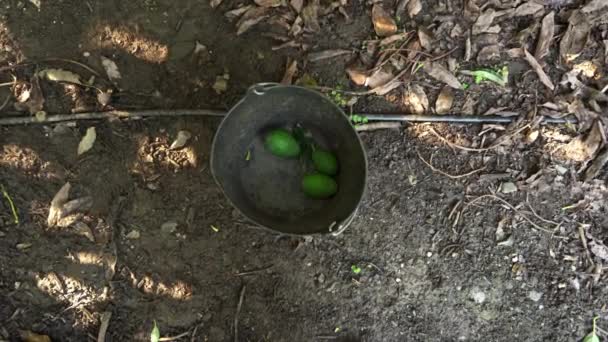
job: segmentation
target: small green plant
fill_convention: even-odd
[[[462,90],[467,90],[470,86],[471,85],[465,82],[462,82]]]
[[[600,342],[599,336],[596,333],[596,322],[599,318],[599,316],[597,316],[593,318],[593,328],[592,332],[585,336],[583,340],[583,342]]]
[[[369,121],[367,117],[362,115],[352,114],[354,115],[350,115],[350,119],[352,123],[357,124],[365,124]]]
[[[490,81],[504,87],[508,83],[508,79],[509,71],[507,66],[503,66],[502,68],[497,70],[481,69],[472,71],[471,74],[474,78],[474,83],[479,84],[484,81]]]
[[[12,214],[14,223],[19,225],[19,217],[17,211],[17,210],[11,197],[6,190],[3,185],[0,185],[0,190],[5,199],[8,201]]]
[[[424,67],[424,63],[420,62],[418,62],[413,72],[414,75],[418,70]]]
[[[160,331],[155,320],[154,319],[154,324],[153,328],[151,332],[150,339],[151,342],[159,342],[160,340]]]
[[[362,270],[359,266],[355,265],[352,265],[351,268],[352,273],[354,273],[356,275],[360,274]]]
[[[339,86],[338,87],[337,85],[336,90],[332,90],[329,94],[329,98],[337,105],[341,107],[345,107],[348,105],[350,98],[348,98],[339,90],[343,89]]]
[[[213,231],[217,233],[218,232],[221,230],[217,227],[213,225],[210,225],[210,227]]]

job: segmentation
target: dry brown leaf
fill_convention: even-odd
[[[393,81],[387,83],[383,85],[376,88],[371,89],[370,92],[380,96],[383,96],[387,94],[391,91],[397,88],[402,85],[402,82],[397,80],[393,80]]]
[[[415,84],[409,86],[407,91],[403,94],[403,103],[410,112],[414,114],[424,114],[429,107],[429,102],[426,94],[424,90],[421,86]]]
[[[487,46],[483,47],[479,52],[477,56],[477,62],[480,64],[492,64],[501,60],[501,56],[500,52],[502,48],[497,44]]]
[[[210,0],[210,6],[213,8],[215,8],[221,4],[223,0]]]
[[[49,214],[47,218],[47,224],[50,228],[56,225],[58,220],[61,218],[61,210],[63,206],[67,201],[69,197],[69,193],[71,186],[70,182],[66,182],[55,195],[52,200],[50,205]]]
[[[398,18],[403,18],[404,13],[405,15],[406,8],[409,2],[409,0],[399,0],[397,4],[395,12],[395,16]]]
[[[185,146],[191,137],[192,135],[191,133],[185,130],[180,130],[177,134],[176,138],[172,143],[169,148],[171,150],[176,150],[181,148]]]
[[[515,17],[532,15],[541,14],[544,9],[544,5],[533,1],[529,1],[519,6],[511,12],[510,16],[508,17]]]
[[[562,148],[563,151],[566,158],[578,162],[583,162],[589,160],[594,157],[601,146],[604,140],[603,128],[600,121],[596,121],[589,132],[586,137],[580,136],[574,139]]]
[[[302,11],[304,3],[304,0],[291,0],[290,3],[291,7],[299,14]]]
[[[397,26],[394,20],[384,8],[379,4],[374,4],[372,8],[372,20],[376,34],[381,37],[386,37],[396,33],[397,29]]]
[[[88,151],[92,148],[95,142],[96,138],[96,132],[95,127],[89,127],[78,145],[77,154],[79,156]]]
[[[422,9],[422,4],[420,0],[409,0],[407,7],[409,17],[412,18],[416,16]]]
[[[604,7],[608,7],[608,1],[604,0],[592,0],[587,4],[580,10],[584,13],[588,13],[592,12],[597,11],[604,8]]]
[[[368,75],[367,71],[363,70],[360,69],[355,66],[350,66],[346,68],[346,72],[353,83],[359,86],[361,86],[365,85],[368,77]]]
[[[444,86],[438,96],[435,105],[435,109],[436,113],[441,115],[449,113],[452,107],[454,98],[453,92],[452,88],[448,86]]]
[[[293,82],[294,75],[295,75],[298,69],[298,65],[297,60],[289,58],[288,58],[284,75],[280,83],[286,85],[291,85]]]
[[[254,1],[258,6],[265,7],[280,7],[282,4],[283,6],[283,0],[254,0]]]
[[[444,83],[453,88],[458,89],[462,88],[462,85],[458,79],[446,68],[439,62],[434,62],[428,61],[424,63],[423,70],[428,74],[435,79]]]
[[[61,69],[55,69],[49,68],[51,69],[45,69],[39,72],[38,76],[49,81],[58,82],[66,82],[73,83],[81,85],[83,84],[80,79],[80,76],[70,71],[65,70]]]
[[[391,81],[396,76],[392,73],[382,69],[379,69],[372,73],[366,80],[365,85],[371,88],[376,88],[384,85]]]
[[[250,5],[247,5],[228,11],[224,14],[226,18],[230,21],[236,20],[236,19],[240,17],[254,6]]]
[[[563,60],[569,62],[577,58],[585,47],[588,36],[591,30],[591,26],[587,21],[585,16],[579,11],[575,10],[571,15],[569,19],[569,24],[567,29],[560,42],[560,55]]]
[[[496,33],[500,32],[500,26],[496,25],[492,26],[494,19],[498,17],[499,13],[490,8],[486,10],[481,14],[479,16],[474,24],[472,28],[472,35],[478,35],[482,33]]]
[[[109,79],[115,81],[113,80],[121,79],[121,74],[115,62],[110,59],[103,56],[100,57],[101,63]]]
[[[385,38],[380,41],[379,46],[386,46],[396,42],[399,41],[403,40],[409,36],[409,32],[404,32],[402,33],[398,33]]]
[[[475,106],[477,102],[473,96],[471,96],[467,95],[461,109],[461,113],[465,115],[474,115],[475,113]]]
[[[60,215],[59,219],[72,214],[78,212],[86,211],[90,209],[93,203],[93,198],[90,196],[84,196],[67,202],[63,204],[60,211]]]
[[[27,100],[23,103],[19,102],[14,104],[15,108],[20,111],[27,111],[31,114],[35,114],[43,110],[45,101],[40,85],[39,79],[38,75],[34,75],[31,79],[31,87],[28,92]]]
[[[542,68],[542,67],[534,57],[524,48],[524,56],[526,60],[527,61],[538,76],[541,82],[548,88],[553,91],[555,87],[551,80]]]
[[[434,39],[433,35],[427,30],[423,28],[419,28],[418,32],[418,38],[422,47],[423,48],[428,51],[431,51],[433,47],[432,43]]]
[[[92,231],[90,227],[85,223],[79,221],[74,224],[74,230],[76,234],[86,237],[89,241],[94,242],[95,242],[95,239]]]
[[[320,25],[318,21],[319,11],[320,5],[318,0],[310,0],[306,6],[302,9],[301,14],[304,24],[304,28],[308,31],[312,32],[316,32],[320,30]]]
[[[237,29],[237,35],[240,35],[244,33],[260,22],[268,17],[268,9],[263,7],[253,7],[246,11],[239,20],[236,25]]]
[[[19,330],[19,335],[23,342],[51,342],[50,336],[37,334],[31,331],[27,330],[27,331],[23,330]]]
[[[332,50],[328,50],[317,52],[309,53],[307,57],[310,62],[315,62],[320,61],[326,59],[333,58],[345,55],[349,55],[353,53],[354,52],[350,50],[338,49],[334,49]]]
[[[543,18],[534,56],[540,62],[548,53],[550,46],[552,45],[555,28],[554,17],[555,15],[553,11],[552,11]]]

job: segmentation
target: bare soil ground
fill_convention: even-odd
[[[600,1],[485,1],[424,0],[416,13],[416,0],[380,3],[404,36],[377,50],[380,39],[374,30],[371,3],[348,1],[304,1],[305,10],[296,11],[299,2],[256,1],[278,6],[249,15],[260,23],[238,36],[246,21],[230,21],[224,13],[254,2],[225,0],[213,9],[206,0],[58,1],[4,0],[0,5],[0,68],[2,109],[0,119],[87,111],[157,108],[230,108],[252,83],[282,80],[287,65],[297,62],[292,82],[333,88],[327,94],[349,112],[416,112],[435,115],[437,98],[450,80],[428,69],[435,62],[461,83],[448,109],[449,113],[516,115],[513,125],[479,125],[413,124],[397,129],[361,133],[369,159],[368,189],[357,218],[343,235],[295,237],[275,234],[251,226],[226,200],[209,172],[210,145],[220,119],[179,117],[0,126],[0,183],[5,191],[0,200],[0,341],[39,341],[21,336],[25,330],[48,336],[54,341],[96,341],[104,313],[111,313],[105,341],[148,341],[155,321],[162,336],[187,341],[579,341],[591,330],[592,317],[599,316],[600,329],[608,318],[608,200],[606,166],[591,174],[588,170],[605,150],[605,100],[608,8]],[[71,184],[69,199],[81,199],[90,205],[51,228],[47,221],[52,199],[67,181]],[[378,76],[377,61],[388,76],[379,87],[399,83],[383,95],[352,95],[341,91],[367,92],[371,87],[357,86],[344,70],[354,65],[365,77]],[[509,69],[508,83],[477,82],[461,70],[498,69]],[[48,69],[69,70],[85,85],[37,79],[34,75]],[[554,14],[552,38],[546,54],[537,54],[545,19]],[[574,112],[579,124],[539,125],[541,115],[559,117]],[[87,153],[76,155],[80,140],[89,127],[96,127],[96,141]],[[522,46],[531,51],[553,85],[553,91],[523,56]],[[193,134],[184,149],[169,150],[179,130]],[[106,77],[101,56],[117,64],[121,79]],[[340,56],[313,61],[321,50]]]

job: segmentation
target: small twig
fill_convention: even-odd
[[[271,268],[275,266],[274,265],[270,265],[259,269],[254,269],[254,270],[237,273],[236,272],[235,276],[244,276],[253,274],[257,273],[262,272]]]
[[[105,342],[105,337],[109,324],[112,314],[112,312],[108,311],[102,313],[101,318],[101,323],[98,334],[97,341],[98,342]]]
[[[0,190],[8,202],[12,213],[14,222],[15,224],[19,224],[19,217],[15,206],[13,201],[11,197],[6,190],[3,185],[0,184]]]
[[[0,87],[4,87],[14,85],[14,82],[7,82],[3,83],[0,83]]]
[[[171,341],[180,339],[180,338],[188,336],[190,333],[190,331],[187,331],[185,332],[175,336],[169,337],[162,337],[158,340],[161,341]]]
[[[234,320],[234,342],[238,342],[238,328],[239,316],[242,306],[244,298],[246,287],[246,285],[243,285],[240,292],[239,302],[238,302]]]
[[[401,128],[402,126],[403,125],[399,122],[374,122],[376,123],[372,123],[357,125],[355,127],[356,131],[360,132],[365,131],[371,131],[383,129],[392,129]]]
[[[491,198],[499,201],[512,210],[517,214],[523,218],[529,223],[536,229],[544,232],[549,234],[553,237],[561,239],[566,239],[566,237],[555,235],[555,232],[551,230],[538,225],[516,208],[508,202],[500,197],[492,194],[486,194],[488,195],[483,195],[476,198],[471,201],[466,203],[465,209],[470,205],[482,199],[487,198]]]
[[[448,56],[456,50],[459,48],[457,47],[454,48],[443,54],[438,56],[431,59],[431,61],[436,61]]]
[[[579,223],[578,228],[579,236],[586,253],[587,258],[591,265],[595,266],[595,263],[594,263],[589,250],[586,236],[585,234],[584,225],[580,224]]]
[[[205,109],[186,109],[178,110],[136,110],[132,111],[122,110],[115,110],[104,112],[96,112],[73,114],[66,114],[50,115],[43,121],[39,121],[34,117],[22,117],[4,118],[0,119],[0,126],[5,125],[34,124],[34,123],[45,124],[57,122],[83,120],[94,120],[114,118],[129,119],[134,119],[144,117],[179,116],[216,116],[221,117],[225,115],[225,111]]]
[[[85,64],[72,60],[68,59],[58,58],[49,58],[41,60],[41,62],[50,61],[58,61],[70,63],[77,65],[87,70],[95,75],[99,77],[101,77],[99,73],[90,67]]]
[[[432,170],[435,172],[439,173],[452,179],[458,179],[462,178],[467,177],[481,171],[485,170],[486,168],[485,166],[481,168],[474,170],[464,174],[458,175],[452,175],[448,173],[437,168],[431,164],[432,162],[432,155],[430,160],[426,161],[422,156],[418,150],[416,150],[416,152],[420,160]]]
[[[464,146],[451,142],[437,133],[434,128],[430,127],[429,131],[442,141],[451,147],[456,148],[467,151],[474,152],[482,152],[487,151],[493,149],[502,145],[506,139],[511,137],[515,135],[528,128],[530,124],[526,124],[513,132],[509,134],[504,135],[499,138],[491,145],[487,147],[483,148],[473,148]]]

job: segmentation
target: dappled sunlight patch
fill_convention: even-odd
[[[100,48],[103,49],[114,49],[119,48],[139,59],[152,63],[162,63],[167,61],[169,53],[169,46],[158,41],[135,32],[135,29],[125,26],[113,27],[109,25],[100,24],[92,27],[89,35],[90,39],[84,44],[92,44],[87,48],[92,49]]]
[[[59,302],[67,303],[71,306],[86,305],[105,301],[109,298],[107,289],[97,289],[94,287],[86,284],[82,281],[73,277],[64,275],[59,275],[53,271],[48,273],[39,273],[34,276],[34,280],[38,289],[44,293],[54,298]]]
[[[134,285],[148,295],[163,296],[178,300],[189,300],[192,296],[192,286],[184,281],[178,280],[173,283],[164,283],[160,281],[155,281],[151,276],[145,275]]]

